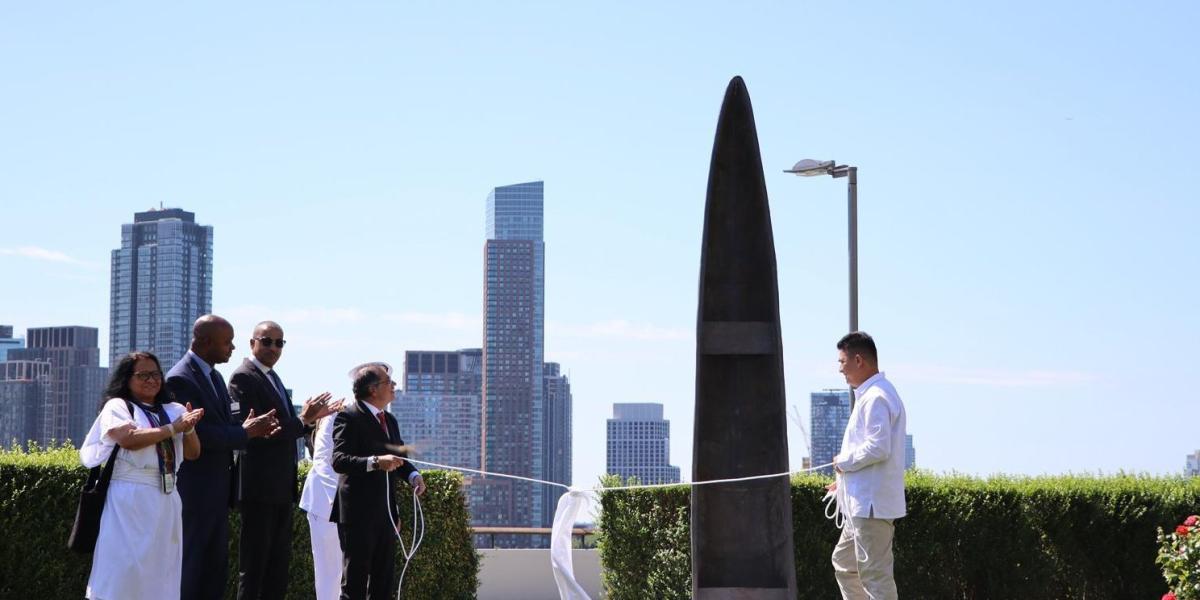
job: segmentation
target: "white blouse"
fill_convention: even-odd
[[[131,420],[137,428],[156,427],[149,420],[143,410],[134,405],[132,417],[125,399],[113,398],[106,402],[89,431],[80,450],[81,463],[89,468],[104,464],[108,459],[116,443],[106,432]],[[117,475],[130,472],[152,472],[155,481],[158,476],[158,458],[155,444],[138,450],[129,450],[121,449],[117,454],[117,462],[114,466],[114,479],[122,479]],[[182,434],[177,432],[174,436],[175,452],[175,466],[176,472],[184,459]],[[187,411],[179,403],[169,403],[164,406],[170,421],[174,421]]]

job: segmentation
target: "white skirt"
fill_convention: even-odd
[[[111,483],[102,516],[87,589],[86,597],[93,600],[121,600],[150,599],[177,600],[180,596],[182,556],[182,532],[181,501],[177,491],[165,495],[159,486],[114,479]]]

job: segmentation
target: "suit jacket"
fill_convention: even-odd
[[[229,385],[229,391],[233,401],[239,403],[238,421],[243,423],[252,408],[256,415],[262,415],[275,408],[281,431],[270,438],[257,438],[248,440],[245,451],[239,459],[239,478],[238,499],[275,504],[293,503],[299,499],[297,476],[297,440],[305,435],[309,429],[303,425],[289,399],[283,396],[269,377],[252,360],[244,359],[243,363],[231,374]]]
[[[193,409],[202,408],[206,411],[195,429],[200,440],[202,451],[198,459],[185,461],[180,467],[178,475],[178,487],[185,510],[202,510],[228,507],[231,497],[231,484],[234,450],[245,449],[247,437],[242,427],[233,416],[228,402],[219,399],[210,381],[189,353],[182,358],[167,374],[166,384],[179,404],[191,403]]]
[[[344,410],[337,415],[333,425],[333,448],[332,467],[339,475],[338,491],[331,508],[330,521],[342,524],[390,524],[387,511],[392,510],[392,519],[398,519],[394,488],[385,494],[389,480],[394,485],[399,481],[408,481],[410,475],[417,471],[408,461],[390,474],[378,469],[367,471],[368,457],[394,453],[387,451],[385,444],[403,445],[395,419],[386,412],[389,432],[387,437],[365,402],[355,402],[353,406]],[[389,507],[386,498],[392,498]]]

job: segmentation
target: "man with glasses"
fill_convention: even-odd
[[[251,354],[230,376],[229,391],[232,401],[240,407],[234,416],[243,420],[251,414],[266,414],[272,411],[277,415],[280,431],[271,437],[249,440],[239,460],[238,503],[243,519],[239,543],[238,600],[282,599],[286,596],[292,541],[293,506],[298,499],[297,472],[297,441],[311,430],[316,421],[340,409],[341,401],[330,403],[331,395],[327,392],[307,399],[298,416],[281,379],[274,368],[281,356],[285,342],[282,328],[274,321],[263,321],[256,326],[249,342]]]
[[[391,599],[394,578],[397,511],[393,483],[399,479],[408,482],[418,496],[425,492],[425,484],[420,473],[394,451],[403,444],[396,420],[385,410],[394,398],[395,385],[390,367],[384,363],[370,363],[360,368],[354,377],[353,390],[356,401],[352,407],[338,414],[333,425],[333,468],[339,475],[338,491],[333,503],[330,520],[338,523],[338,533],[344,557],[341,598],[357,600],[368,597],[374,600]]]

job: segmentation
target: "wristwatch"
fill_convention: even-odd
[[[368,470],[376,470],[378,467],[378,456],[369,456],[368,459]]]

